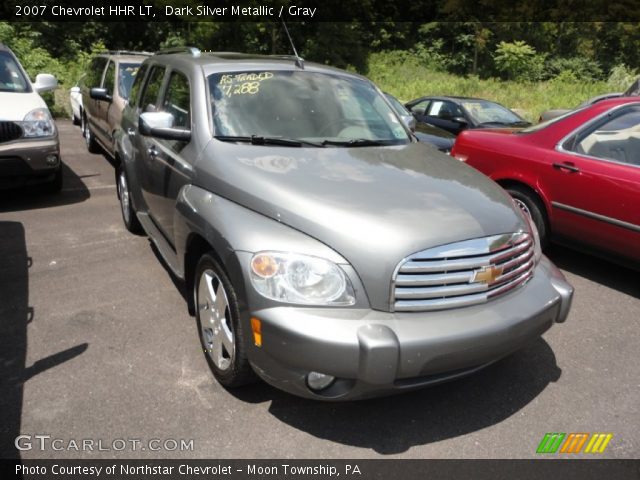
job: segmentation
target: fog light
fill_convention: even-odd
[[[335,377],[317,372],[310,372],[307,376],[307,384],[310,389],[317,391],[323,390],[331,385],[335,379]]]
[[[58,156],[54,154],[49,154],[51,155],[47,155],[45,160],[46,160],[47,165],[52,166],[56,166],[58,163]]]

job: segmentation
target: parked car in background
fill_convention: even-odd
[[[623,95],[626,96],[640,96],[640,78],[639,76],[625,91]]]
[[[293,57],[244,55],[236,53],[204,53],[194,48],[159,53],[146,60],[140,69],[117,136],[118,190],[124,224],[130,230],[144,229],[171,270],[184,281],[191,297],[202,347],[215,377],[228,389],[248,383],[255,374],[277,387],[300,396],[325,400],[346,400],[412,390],[469,374],[513,352],[568,316],[573,290],[561,273],[541,252],[535,227],[503,190],[477,171],[416,141],[373,84],[360,76]]]
[[[499,127],[512,128],[523,128],[532,124],[511,110],[495,102],[478,98],[446,96],[429,96],[410,101],[405,105],[411,112],[419,123],[427,123],[448,131],[455,135],[466,129],[491,128]]]
[[[501,131],[468,131],[458,136],[452,155],[483,172],[506,189],[526,213],[533,218],[544,244],[553,238],[578,246],[596,249],[600,252],[640,264],[640,100],[632,97],[621,97],[602,101],[541,124],[513,133]]]
[[[392,107],[414,134],[418,140],[435,147],[439,150],[445,153],[449,153],[453,147],[455,136],[449,132],[429,124],[423,123],[418,124],[415,118],[400,101],[390,94],[385,93],[386,98],[388,99]]]
[[[84,77],[84,74],[78,83],[70,89],[71,120],[74,125],[80,125],[83,112],[82,101],[82,96],[81,89],[79,85],[82,81]]]
[[[53,192],[58,191],[62,188],[63,176],[58,134],[54,121],[44,101],[39,94],[57,88],[57,80],[50,74],[38,74],[33,84],[11,50],[0,43],[0,188],[8,188],[31,184],[44,184],[45,188]]]
[[[616,92],[599,95],[588,99],[577,106],[576,109],[591,105],[600,101],[612,98],[636,96],[640,96],[640,78],[638,78],[623,92]],[[572,109],[555,109],[551,110],[547,110],[540,115],[539,122],[546,121],[560,116],[570,111]]]
[[[82,104],[83,108],[81,117],[82,129],[88,150],[93,153],[99,152],[101,147],[109,156],[114,156],[114,134],[120,124],[122,116],[122,111],[126,103],[136,74],[140,65],[150,54],[145,52],[115,51],[109,51],[98,55],[92,60],[81,85]]]
[[[621,97],[626,95],[626,93],[616,92],[599,95],[591,98],[590,98],[577,106],[576,109],[595,104],[600,101],[608,99]],[[542,113],[539,118],[539,122],[544,122],[563,115],[572,110],[570,109],[551,109],[553,110],[548,110]]]

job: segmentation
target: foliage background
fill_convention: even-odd
[[[289,23],[289,29],[299,52],[305,59],[359,72],[368,76],[383,88],[404,101],[427,94],[449,94],[478,96],[493,99],[519,110],[532,120],[542,111],[551,108],[571,107],[596,94],[625,90],[634,78],[640,62],[640,24],[625,22],[512,22],[468,21],[473,16],[452,0],[440,4],[440,16],[450,20],[427,22],[391,22],[380,15],[370,21]],[[155,50],[171,46],[194,45],[203,50],[228,50],[267,54],[292,52],[281,26],[273,22],[195,22],[188,18],[177,17],[174,21],[142,24],[88,21],[83,23],[63,22],[13,23],[0,22],[0,41],[12,48],[32,77],[41,72],[54,73],[62,86],[49,101],[55,115],[68,115],[68,89],[76,83],[84,71],[92,54],[105,49]]]

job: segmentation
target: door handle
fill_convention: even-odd
[[[554,163],[552,164],[554,169],[561,170],[565,170],[571,173],[575,173],[580,172],[580,169],[573,164],[569,162],[566,162],[562,163]]]
[[[155,157],[159,155],[159,151],[154,147],[150,147],[147,149],[147,153],[152,157]]]

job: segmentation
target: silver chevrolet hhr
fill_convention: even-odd
[[[117,138],[117,185],[124,223],[129,230],[147,232],[168,264],[194,295],[190,307],[196,317],[202,346],[215,377],[224,387],[238,387],[258,377],[295,395],[324,400],[348,400],[405,391],[453,379],[476,371],[522,347],[568,316],[573,290],[558,269],[541,252],[536,228],[498,185],[466,165],[416,141],[376,86],[363,77],[292,57],[210,53],[188,48],[161,52],[145,60],[136,78]]]

